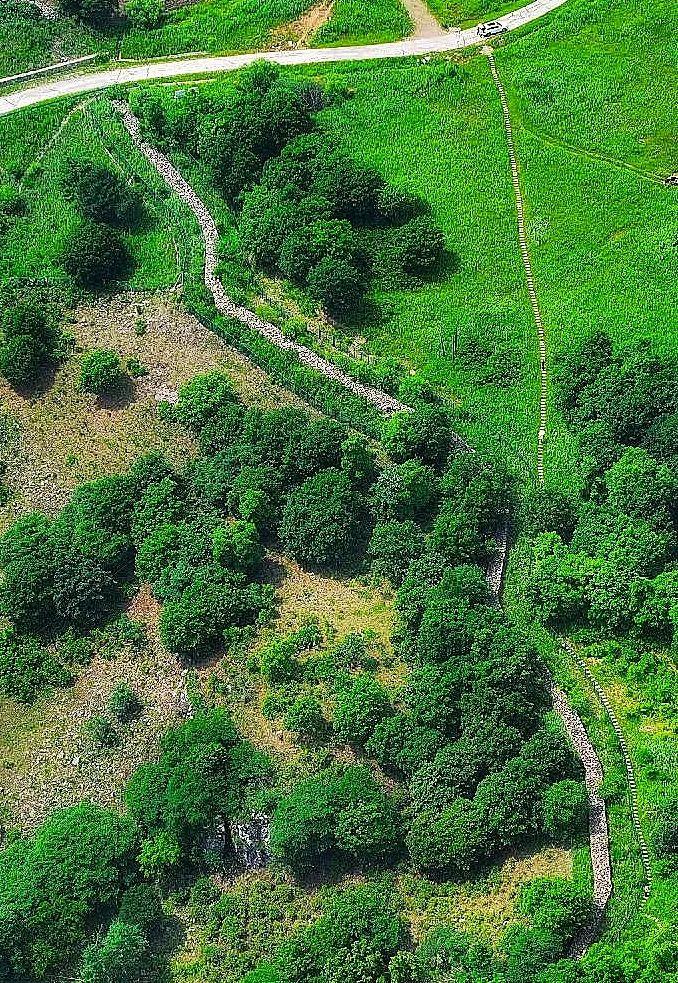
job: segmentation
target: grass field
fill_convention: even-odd
[[[315,45],[354,44],[377,43],[399,39],[412,32],[412,22],[400,0],[337,0],[330,21],[318,30],[311,41]]]
[[[28,139],[3,140],[0,164],[6,174],[12,175],[25,203],[26,214],[18,218],[4,234],[0,243],[0,278],[19,277],[35,277],[64,283],[68,280],[58,261],[66,238],[77,226],[79,219],[75,207],[64,198],[62,184],[66,163],[70,160],[87,160],[110,165],[124,173],[129,173],[129,161],[118,156],[116,145],[126,135],[108,102],[86,100],[64,116],[63,107],[38,110],[23,118],[9,117],[1,123],[6,133],[19,135],[26,118],[39,121]],[[137,162],[146,194],[146,214],[139,227],[124,237],[136,264],[129,283],[132,288],[153,289],[172,286],[178,278],[181,251],[163,202],[156,194],[161,185],[156,175],[141,159]]]
[[[9,76],[65,60],[100,51],[115,51],[115,39],[99,31],[95,31],[70,18],[48,19],[42,16],[35,6],[25,0],[11,0],[0,5],[0,78]]]

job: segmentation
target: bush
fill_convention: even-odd
[[[257,568],[263,559],[264,553],[255,524],[244,520],[235,520],[225,525],[218,525],[213,532],[213,556],[215,561],[224,568],[244,573],[248,573]]]
[[[400,521],[419,516],[432,506],[438,492],[438,481],[432,468],[415,460],[408,460],[398,464],[388,465],[382,472],[371,491],[372,509],[378,522]]]
[[[137,718],[141,714],[143,707],[137,695],[127,683],[122,682],[114,688],[109,697],[108,704],[108,710],[111,715],[121,723],[127,723]]]
[[[10,384],[20,387],[34,383],[42,369],[53,355],[56,345],[56,335],[45,314],[30,303],[21,303],[7,308],[0,321],[0,371]]]
[[[426,547],[426,537],[420,526],[412,521],[376,523],[367,550],[367,555],[370,561],[372,574],[377,578],[389,580],[398,587],[404,579],[411,563],[422,556]]]
[[[408,275],[423,276],[430,275],[440,263],[445,251],[445,240],[442,231],[429,219],[423,216],[413,218],[395,232],[394,259],[400,269]]]
[[[82,983],[142,983],[148,979],[149,945],[144,933],[140,926],[127,923],[116,920],[111,923],[106,934],[102,940],[87,947],[84,951],[80,978]]]
[[[377,724],[393,712],[386,689],[377,680],[366,674],[361,674],[354,677],[349,683],[338,690],[335,697],[333,716],[333,727],[338,737],[347,743],[362,746],[368,740]]]
[[[130,273],[132,265],[131,255],[123,241],[115,231],[106,226],[85,220],[76,230],[69,235],[64,244],[61,259],[63,267],[79,286],[93,288],[100,287],[110,282],[123,279]]]
[[[394,461],[401,463],[412,458],[418,458],[421,462],[438,467],[443,466],[453,445],[455,435],[452,429],[449,411],[443,408],[423,405],[418,407],[414,411],[395,414],[386,422],[384,429],[384,444],[387,451]]]
[[[40,644],[29,636],[22,636],[11,628],[0,632],[0,690],[4,695],[26,703],[32,702],[42,693],[54,686],[64,686],[70,684],[73,679],[72,674],[55,653]]]
[[[164,915],[161,897],[157,887],[141,883],[131,885],[124,893],[121,899],[118,911],[117,920],[122,923],[139,926],[145,933],[154,930],[163,919]]]
[[[287,729],[296,734],[301,738],[313,742],[322,741],[328,732],[328,723],[324,716],[321,706],[317,699],[310,695],[297,697],[297,698],[284,716],[284,724]]]
[[[300,674],[300,664],[296,657],[297,649],[293,638],[287,637],[273,642],[265,647],[258,656],[262,675],[266,681],[273,685],[278,685],[292,681]]]
[[[586,789],[582,782],[565,779],[554,784],[547,788],[543,797],[544,831],[555,843],[569,843],[584,831],[588,814],[588,799]]]
[[[162,22],[165,8],[163,0],[126,0],[124,7],[125,14],[132,24],[136,27],[145,30],[157,28]]]
[[[539,535],[546,532],[553,532],[559,535],[564,542],[569,542],[576,526],[577,520],[577,514],[573,501],[559,490],[548,488],[538,488],[531,491],[526,497],[521,509],[520,518],[524,530],[527,535],[534,538]]]
[[[130,227],[137,222],[141,212],[142,202],[137,192],[131,189],[125,179],[105,166],[86,162],[71,161],[63,180],[63,191],[66,198],[76,204],[84,218],[91,222]],[[135,2],[148,2],[148,0],[135,0]]]
[[[80,385],[82,389],[95,395],[111,397],[118,395],[122,392],[128,382],[128,378],[124,370],[119,356],[113,351],[102,349],[95,349],[83,358],[80,375]]]
[[[330,316],[342,319],[348,319],[356,315],[362,303],[365,291],[364,280],[354,264],[344,259],[335,260],[327,255],[308,273],[308,288],[310,296],[319,303]]]
[[[93,921],[104,916],[133,875],[137,848],[135,826],[129,819],[95,805],[87,803],[54,812],[31,837],[17,839],[0,852],[0,964],[7,967],[19,978],[27,976],[39,979],[52,974],[72,960],[81,950],[88,930]]]
[[[117,0],[57,0],[58,7],[64,14],[74,16],[81,20],[96,26],[105,25],[113,19],[117,13]]]
[[[199,375],[181,386],[174,412],[179,422],[196,434],[200,432],[208,422],[219,416],[222,410],[231,408],[237,405],[237,398],[229,378],[225,373],[215,371]]]
[[[100,715],[94,715],[86,721],[83,728],[84,732],[89,739],[95,746],[103,748],[111,748],[116,746],[120,743],[120,738],[111,721],[106,716]]]
[[[354,555],[357,544],[361,514],[359,498],[353,490],[347,476],[337,469],[329,469],[319,472],[290,493],[285,504],[280,529],[280,537],[284,548],[302,563],[322,567],[344,565]]]

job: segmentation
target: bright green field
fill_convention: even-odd
[[[6,77],[54,63],[107,49],[111,54],[115,47],[115,40],[93,30],[70,18],[47,19],[41,15],[33,5],[28,2],[19,3],[14,0],[6,5],[0,2],[0,78]]]
[[[297,18],[312,5],[312,0],[204,0],[172,12],[162,26],[153,30],[130,29],[122,40],[122,55],[127,58],[143,58],[189,52],[225,52],[256,49],[268,47],[273,29]]]
[[[465,28],[472,25],[499,17],[524,5],[520,0],[480,0],[428,0],[428,5],[443,26]]]
[[[135,261],[136,268],[129,282],[130,287],[140,289],[168,288],[174,284],[178,274],[176,244],[178,237],[168,218],[162,199],[157,197],[158,181],[140,158],[131,162],[118,156],[117,147],[127,142],[126,134],[107,102],[89,102],[77,106],[69,116],[69,106],[63,104],[51,105],[20,115],[3,118],[0,124],[0,170],[21,181],[20,190],[27,207],[26,214],[15,221],[0,239],[0,279],[32,277],[66,283],[68,279],[58,263],[65,239],[78,224],[79,218],[75,207],[64,199],[60,184],[66,161],[73,159],[102,163],[129,174],[132,166],[142,177],[147,205],[145,218],[138,229],[124,237]]]
[[[320,45],[377,43],[390,41],[408,36],[412,30],[412,22],[400,0],[341,0],[337,0],[332,16],[327,24],[320,28],[313,38],[313,44]]]

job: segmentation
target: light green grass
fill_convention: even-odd
[[[4,0],[0,5],[0,78],[9,76],[80,56],[102,51],[112,52],[115,47],[114,38],[101,32],[97,32],[70,18],[47,19],[29,2],[18,3],[13,0],[5,6]]]
[[[65,240],[78,225],[79,219],[76,208],[63,197],[61,182],[66,162],[72,160],[98,162],[126,172],[128,166],[117,150],[127,139],[124,129],[104,100],[96,103],[89,101],[76,110],[59,130],[59,117],[51,105],[33,112],[26,118],[39,123],[34,130],[20,114],[2,120],[0,132],[10,131],[14,137],[7,152],[0,157],[0,164],[7,164],[15,175],[22,177],[21,192],[27,207],[26,214],[12,223],[0,240],[0,281],[16,278],[38,278],[66,285],[70,281],[58,262]],[[147,171],[147,180],[156,182],[144,188],[148,205],[146,217],[138,229],[124,236],[135,262],[135,270],[129,281],[129,287],[144,289],[166,288],[174,284],[178,273],[175,249],[163,213],[162,200],[149,192],[149,188],[159,189],[159,179]],[[22,139],[22,122],[27,140]],[[59,107],[64,120],[64,107]]]
[[[400,39],[410,34],[413,29],[412,21],[400,0],[337,0],[332,16],[327,24],[320,28],[313,38],[313,44],[321,45],[381,43]]]
[[[270,46],[271,34],[275,28],[297,18],[312,6],[313,0],[204,0],[172,12],[161,27],[153,30],[129,29],[122,42],[122,55],[127,58],[144,58],[189,52],[224,52],[264,49]]]

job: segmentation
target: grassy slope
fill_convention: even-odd
[[[479,446],[503,444],[519,470],[526,474],[532,471],[536,354],[525,283],[516,242],[515,211],[499,105],[485,60],[476,58],[454,74],[450,66],[435,63],[429,67],[396,64],[346,70],[346,79],[355,90],[354,99],[324,114],[324,121],[340,145],[363,162],[376,166],[392,183],[422,196],[431,204],[435,218],[445,232],[449,250],[458,256],[458,269],[415,291],[380,292],[380,316],[359,326],[374,351],[404,360],[408,368],[437,385],[469,415],[465,430]],[[475,373],[452,355],[455,336],[460,348],[474,341],[507,363],[516,363],[520,379],[509,389],[480,384]]]
[[[24,115],[3,118],[0,131],[16,136],[3,142],[0,166],[23,178],[22,193],[27,205],[27,214],[16,221],[0,242],[0,278],[23,277],[38,277],[64,283],[68,280],[59,263],[59,257],[67,236],[77,227],[79,219],[75,207],[65,200],[61,191],[61,180],[67,160],[90,160],[127,170],[127,163],[118,156],[116,145],[119,141],[121,125],[105,101],[84,103],[67,119],[62,110],[57,116],[55,107],[48,106]],[[138,229],[124,237],[136,262],[136,269],[129,283],[134,288],[153,289],[170,286],[175,283],[178,273],[173,237],[162,202],[155,193],[148,193],[147,217]],[[148,182],[145,191],[156,191],[160,182],[148,168],[142,173]],[[18,138],[27,122],[37,121],[37,139],[31,127],[26,127],[30,134],[28,141]],[[60,117],[66,121],[59,130]]]
[[[545,22],[535,25],[496,54],[511,105],[528,215],[528,235],[551,356],[556,357],[583,336],[599,328],[609,332],[620,349],[638,342],[666,355],[676,352],[675,311],[678,295],[675,278],[675,243],[678,232],[678,196],[659,180],[677,168],[678,115],[673,97],[676,77],[675,21],[665,0],[630,7],[619,2],[572,0]],[[615,734],[590,687],[551,643],[546,642],[601,754],[608,781],[619,785],[608,797],[615,889],[610,908],[610,938],[643,940],[666,929],[674,917],[676,882],[653,860],[655,881],[647,907],[641,908],[641,869],[638,845],[632,830],[623,766]],[[641,686],[629,686],[602,663],[590,662],[615,709],[630,749],[638,782],[641,821],[650,844],[657,807],[675,770],[675,720],[665,715]],[[512,605],[519,598],[525,560],[518,549],[513,556],[507,594]],[[566,486],[572,479],[549,447],[547,481]],[[553,417],[562,444],[573,439]]]
[[[631,7],[618,1],[609,3],[575,1],[497,54],[517,123],[517,141],[529,214],[529,233],[537,282],[550,332],[552,353],[556,354],[595,328],[607,330],[621,347],[641,340],[664,352],[675,348],[675,336],[668,330],[674,319],[678,292],[672,268],[678,231],[678,196],[658,179],[678,168],[678,113],[673,95],[678,77],[678,31],[667,0]]]
[[[412,22],[400,0],[337,0],[332,16],[327,24],[320,28],[313,38],[313,45],[357,44],[377,43],[395,40],[406,36],[412,32]]]
[[[520,0],[428,0],[428,4],[443,26],[465,28],[503,15],[524,5]]]
[[[6,77],[50,64],[103,50],[113,51],[115,46],[114,39],[81,24],[70,18],[45,19],[32,4],[27,2],[19,9],[0,8],[0,77]]]

